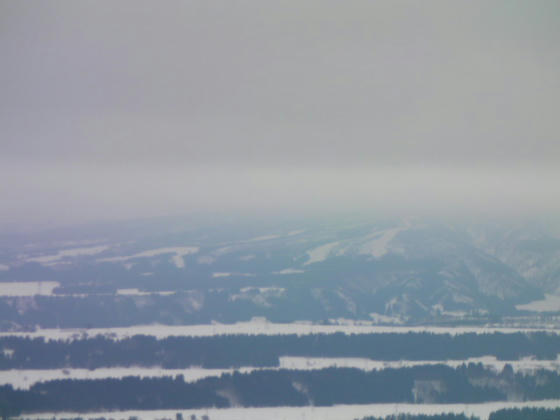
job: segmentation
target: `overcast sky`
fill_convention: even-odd
[[[57,1],[29,2],[1,0],[0,13],[0,228],[182,213],[211,209],[270,209],[357,208],[407,211],[468,210],[476,211],[524,209],[535,214],[560,211],[560,1],[285,1]]]

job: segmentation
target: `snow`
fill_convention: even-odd
[[[445,310],[444,306],[440,303],[436,304],[431,306],[431,307],[434,311],[438,312],[442,315],[454,317],[459,318],[463,318],[467,316],[467,312],[463,311],[451,311]]]
[[[137,288],[130,288],[128,289],[118,289],[116,292],[117,295],[135,296],[158,295],[172,295],[176,293],[175,291],[141,291]]]
[[[177,413],[181,413],[186,420],[192,415],[199,419],[205,415],[212,420],[352,420],[370,416],[383,417],[394,414],[426,414],[431,415],[447,413],[464,414],[468,416],[475,416],[483,420],[487,420],[492,412],[506,408],[522,408],[527,407],[548,408],[552,409],[560,406],[560,400],[540,400],[519,402],[503,401],[472,404],[411,404],[397,403],[349,405],[290,407],[240,408],[230,408],[186,409],[118,411],[90,412],[86,418],[97,418],[101,417],[127,420],[133,416],[142,420],[174,419]],[[20,415],[21,419],[41,419],[86,417],[84,413],[62,412],[47,412]]]
[[[49,263],[57,262],[62,259],[67,257],[88,256],[95,255],[107,250],[109,246],[104,245],[102,246],[98,246],[78,248],[73,248],[69,249],[61,250],[56,254],[34,257],[26,259],[27,262],[37,262],[42,264]]]
[[[401,232],[408,229],[410,226],[407,222],[406,226],[389,229],[373,233],[375,239],[364,244],[362,246],[360,250],[360,254],[364,254],[371,255],[377,258],[381,257],[388,252],[388,246],[391,241]]]
[[[479,363],[500,373],[506,364],[510,364],[515,372],[521,372],[530,375],[541,369],[560,372],[560,358],[553,360],[541,360],[525,359],[514,361],[499,361],[493,356],[460,360],[414,361],[407,360],[391,361],[379,361],[361,358],[317,358],[284,356],[279,358],[279,367],[246,367],[223,369],[206,369],[198,367],[191,367],[183,369],[164,369],[160,367],[116,367],[91,369],[70,368],[60,369],[0,370],[0,385],[11,385],[17,389],[29,389],[34,383],[62,379],[95,379],[120,378],[131,376],[144,378],[155,377],[174,377],[182,374],[186,382],[192,382],[209,377],[218,377],[223,374],[244,373],[249,373],[259,370],[277,370],[281,369],[302,370],[317,370],[331,368],[354,368],[366,371],[433,365],[445,365],[455,368],[465,363]],[[13,350],[3,349],[4,355],[13,357]]]
[[[128,256],[122,256],[103,258],[96,260],[99,262],[122,262],[139,258],[147,258],[167,254],[176,254],[171,257],[171,260],[177,268],[185,268],[184,256],[196,253],[199,251],[199,247],[164,247],[166,248],[161,248],[145,251]]]
[[[183,268],[185,267],[185,263],[183,257],[183,255],[188,255],[186,254],[177,254],[173,256],[172,255],[171,260],[177,268]]]
[[[281,275],[287,275],[304,273],[305,271],[303,270],[291,268],[287,268],[279,271],[272,272],[272,274]]]
[[[271,323],[263,319],[254,319],[247,322],[240,322],[232,324],[223,324],[219,323],[192,325],[166,325],[156,324],[125,327],[96,328],[88,329],[39,329],[28,332],[0,332],[0,336],[6,336],[43,337],[48,340],[94,337],[98,335],[105,335],[114,339],[120,339],[137,335],[145,335],[163,338],[175,336],[204,337],[218,335],[283,335],[294,334],[298,335],[342,333],[349,334],[396,333],[424,333],[457,335],[472,333],[477,334],[546,332],[550,334],[560,334],[560,329],[551,328],[495,327],[475,326],[467,327],[411,326],[388,326],[374,325],[371,321],[341,323],[333,325],[314,324],[310,322],[280,323]]]
[[[401,324],[404,322],[400,317],[394,316],[389,316],[373,312],[369,314],[369,315],[373,322],[373,323],[378,324]]]
[[[516,305],[516,309],[537,312],[555,312],[560,311],[560,295],[555,295],[545,294],[545,299],[531,302],[526,304]]]
[[[281,294],[285,293],[286,289],[284,288],[272,286],[273,287],[254,287],[248,286],[250,287],[245,287],[240,289],[240,292],[245,293],[252,291],[257,291],[260,293],[272,293]]]
[[[339,245],[339,242],[331,242],[306,252],[309,257],[308,260],[303,265],[308,265],[326,260],[326,259],[334,248]]]
[[[52,296],[54,289],[60,286],[60,282],[50,281],[43,282],[0,282],[0,296],[32,296],[39,295]]]
[[[267,235],[256,237],[243,241],[241,242],[257,242],[275,239],[280,238],[280,236],[278,235],[270,234],[272,235]]]
[[[213,274],[212,272],[212,277],[215,278],[228,277],[232,275],[232,273],[226,272],[214,272]]]
[[[387,312],[391,312],[391,314],[394,310],[394,306],[398,303],[398,301],[397,297],[393,297],[392,299],[388,301],[385,305],[385,311]]]
[[[184,369],[165,369],[158,367],[111,367],[109,368],[99,368],[94,370],[86,369],[78,369],[68,368],[64,369],[18,370],[14,369],[10,370],[0,370],[0,386],[5,385],[11,385],[16,389],[28,389],[33,385],[39,382],[63,379],[76,379],[80,380],[93,379],[121,378],[132,376],[144,378],[159,377],[174,377],[178,375],[183,375],[185,382],[194,382],[200,379],[211,377],[218,377],[225,373],[235,373],[233,372],[249,373],[260,368],[246,367],[234,369],[207,369],[196,367],[192,367]]]
[[[13,349],[7,348],[3,348],[2,351],[2,353],[5,358],[12,359],[15,353],[15,350]]]
[[[215,278],[228,277],[233,276],[252,277],[256,276],[255,275],[251,273],[239,273],[221,272],[214,272],[213,274],[212,272],[212,277]]]
[[[240,294],[233,294],[229,296],[229,301],[245,300],[249,300],[254,304],[259,306],[270,307],[271,303],[267,300],[270,298],[276,298],[281,296],[285,293],[285,289],[277,287],[263,287],[259,288],[253,287],[245,287],[240,289]]]
[[[0,264],[0,271],[7,271],[11,268],[9,266],[4,264]]]
[[[556,360],[538,360],[531,358],[525,358],[518,360],[499,360],[494,356],[487,356],[457,360],[412,360],[382,361],[363,358],[325,358],[303,357],[284,356],[279,358],[280,362],[280,368],[302,370],[314,370],[330,368],[354,368],[366,371],[389,369],[394,369],[419,366],[444,365],[454,368],[461,366],[463,364],[478,363],[497,372],[501,372],[507,363],[510,365],[514,371],[530,375],[539,370],[545,370],[554,371],[560,374],[560,354]]]

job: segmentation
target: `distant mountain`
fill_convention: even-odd
[[[130,237],[114,235],[83,237],[63,242],[53,240],[17,245],[0,256],[0,296],[0,314],[6,328],[34,325],[53,326],[101,326],[159,322],[168,324],[241,321],[257,316],[284,322],[299,320],[323,321],[343,318],[385,323],[456,322],[483,322],[517,314],[516,305],[544,298],[544,292],[556,291],[560,266],[560,240],[542,233],[480,227],[465,227],[408,221],[379,223],[359,223],[351,222],[278,224],[258,227],[232,224],[218,227],[191,226],[176,230],[169,229]],[[40,282],[44,283],[22,288],[17,282]]]
[[[555,236],[548,230],[541,227],[530,228],[526,226],[507,229],[502,227],[477,226],[469,229],[474,243],[483,250],[514,269],[530,283],[546,292],[552,293],[560,291],[560,238]]]

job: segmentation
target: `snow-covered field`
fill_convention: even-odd
[[[39,256],[25,259],[28,262],[36,262],[42,264],[48,264],[60,261],[60,260],[68,257],[89,256],[95,255],[107,250],[110,246],[102,245],[103,246],[98,246],[66,249],[58,251],[56,254],[46,255]]]
[[[381,361],[359,358],[316,358],[285,356],[280,358],[279,367],[273,368],[245,367],[225,369],[206,369],[198,367],[193,367],[182,369],[165,369],[158,367],[122,367],[100,368],[94,370],[69,368],[63,369],[0,370],[0,385],[10,385],[18,389],[28,389],[37,382],[65,379],[94,379],[121,378],[132,376],[145,378],[156,377],[174,377],[178,375],[183,375],[185,381],[192,382],[209,377],[218,377],[225,373],[249,373],[256,370],[276,370],[281,369],[304,370],[317,370],[335,367],[342,368],[355,368],[367,371],[419,366],[446,365],[455,368],[465,363],[479,363],[498,372],[502,371],[506,364],[511,365],[514,371],[530,375],[541,369],[560,372],[560,357],[555,360],[540,360],[526,359],[511,361],[501,361],[492,356],[459,360],[412,361],[408,360],[392,361]]]
[[[560,295],[545,294],[545,299],[531,302],[526,304],[516,305],[516,309],[529,311],[536,312],[556,312],[560,311]]]
[[[272,274],[281,275],[300,274],[305,272],[304,270],[291,268],[287,268],[282,270],[272,272]]]
[[[40,282],[34,281],[32,282],[0,282],[0,296],[10,296],[14,297],[18,296],[53,295],[53,290],[60,286],[59,282],[53,281],[48,281]]]
[[[118,256],[98,259],[99,262],[123,262],[140,258],[147,258],[161,255],[174,254],[171,258],[171,260],[177,268],[184,268],[185,264],[183,257],[188,255],[197,253],[200,249],[197,247],[168,247],[164,248],[161,248],[149,250],[127,256]]]
[[[77,417],[88,418],[97,418],[101,417],[128,420],[131,416],[142,420],[175,419],[177,413],[181,413],[185,419],[189,419],[193,415],[200,419],[205,415],[211,420],[352,420],[362,418],[366,416],[377,416],[382,417],[393,414],[422,414],[463,413],[469,416],[473,415],[478,417],[482,420],[487,420],[490,414],[495,411],[506,408],[540,407],[547,408],[555,408],[560,407],[560,400],[544,400],[540,401],[510,402],[495,402],[476,404],[396,404],[338,405],[327,407],[317,407],[311,406],[301,407],[233,408],[220,409],[216,408],[187,410],[150,410],[142,411],[98,412],[86,414],[82,413],[60,412],[39,413],[19,416],[23,419],[34,419],[73,418]]]
[[[224,373],[232,373],[235,371],[241,373],[247,373],[260,368],[245,367],[234,369],[207,369],[195,367],[183,369],[171,369],[136,367],[113,367],[109,368],[100,368],[92,370],[86,369],[72,369],[74,368],[62,369],[4,370],[0,370],[0,385],[11,385],[17,389],[28,389],[36,383],[46,381],[66,379],[75,379],[79,380],[90,379],[101,379],[114,378],[118,379],[131,376],[144,378],[163,377],[174,377],[178,375],[183,375],[185,382],[193,382],[203,378],[212,377],[218,377]]]
[[[462,364],[479,363],[498,372],[502,371],[505,365],[509,363],[515,372],[519,372],[527,374],[531,374],[541,369],[560,372],[560,353],[556,360],[538,360],[531,358],[524,358],[520,360],[515,360],[509,361],[499,360],[494,356],[488,356],[458,360],[412,360],[382,361],[363,358],[328,358],[296,357],[290,356],[280,357],[280,368],[288,369],[307,370],[311,370],[324,369],[333,367],[342,368],[355,368],[367,371],[419,366],[440,365],[446,365],[455,368],[461,366]]]
[[[182,336],[199,337],[219,335],[283,335],[294,334],[298,335],[342,333],[349,334],[394,333],[404,334],[409,333],[424,333],[457,335],[470,333],[479,334],[504,333],[504,334],[517,333],[546,332],[552,334],[560,334],[560,329],[554,328],[521,328],[475,326],[463,327],[415,326],[387,326],[373,325],[366,323],[345,323],[324,325],[307,322],[283,323],[272,323],[262,319],[254,319],[250,321],[231,324],[223,324],[217,323],[197,325],[166,325],[156,324],[125,327],[94,328],[88,329],[39,329],[28,332],[0,332],[0,336],[44,337],[46,339],[74,339],[92,337],[103,335],[116,339],[120,339],[138,335],[146,335],[158,338],[164,338],[172,336]]]
[[[408,223],[406,226],[389,229],[378,232],[374,234],[375,239],[371,240],[361,246],[360,253],[363,254],[368,254],[378,258],[384,255],[388,252],[388,246],[391,241],[401,232],[407,230],[410,226]]]
[[[139,296],[160,295],[165,296],[172,295],[176,293],[175,291],[156,291],[152,292],[140,291],[139,289],[135,288],[131,288],[127,289],[118,289],[116,292],[117,295],[130,296]]]
[[[333,249],[340,244],[337,242],[333,242],[318,247],[311,250],[307,251],[308,259],[303,265],[308,265],[326,260],[329,255]]]

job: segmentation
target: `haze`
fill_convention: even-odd
[[[555,1],[528,2],[500,1],[449,2],[335,1],[268,1],[86,2],[60,1],[38,2],[2,1],[0,5],[0,198],[0,228],[12,229],[104,219],[155,216],[211,210],[242,211],[311,211],[356,209],[389,212],[516,214],[540,216],[559,212],[560,151],[558,113],[560,106],[560,4]]]

